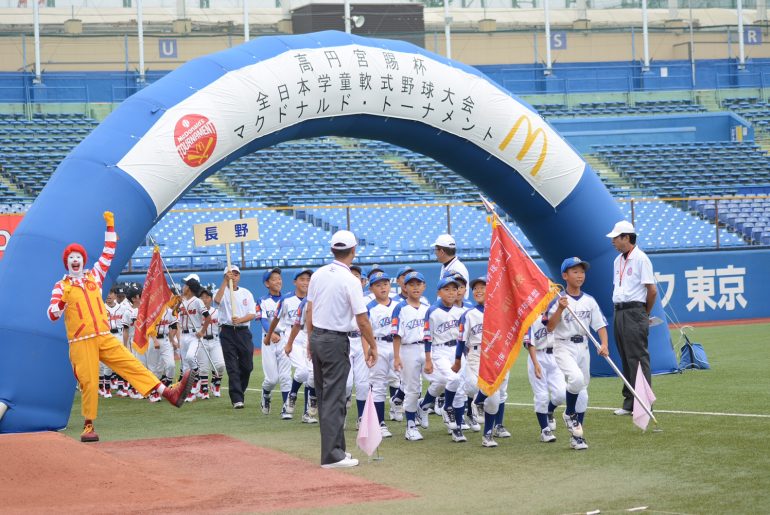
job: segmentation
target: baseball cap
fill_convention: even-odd
[[[184,283],[190,290],[195,296],[198,296],[202,288],[200,283],[197,279],[193,278],[190,278]]]
[[[372,275],[377,272],[384,272],[384,268],[383,270],[379,265],[375,264],[369,270],[366,275],[367,275],[367,278],[371,278]]]
[[[408,266],[403,266],[398,272],[396,276],[397,279],[406,274],[415,270],[412,267]]]
[[[128,290],[127,294],[127,298],[129,302],[133,302],[134,297],[135,297],[142,294],[142,289],[137,287],[132,287]]]
[[[612,231],[606,235],[609,238],[614,238],[622,234],[636,234],[634,226],[628,221],[623,220],[616,223]]]
[[[462,282],[463,284],[467,284],[467,280],[465,278],[462,274],[456,272],[448,271],[442,276],[442,279],[447,278],[453,278],[457,283]]]
[[[590,264],[586,261],[581,260],[579,257],[571,257],[564,260],[561,265],[561,273],[565,272],[569,269],[575,267],[579,265],[583,265],[585,270],[587,270],[590,268]]]
[[[474,288],[476,284],[481,282],[482,283],[486,284],[487,282],[487,278],[486,276],[482,276],[471,280],[469,284],[469,286],[472,290]]]
[[[358,271],[360,275],[361,273],[362,275],[362,268],[360,265],[356,265],[354,264],[349,267],[351,271],[354,270]]]
[[[432,246],[437,246],[451,248],[456,248],[456,244],[455,240],[451,235],[447,234],[440,234],[436,239]]]
[[[232,271],[240,273],[240,270],[238,266],[233,264],[231,264],[228,269],[227,265],[224,270],[223,274],[225,274],[229,271]]]
[[[311,275],[312,277],[313,272],[314,271],[308,268],[303,268],[295,273],[294,276],[294,280],[298,279],[301,275],[306,274]]]
[[[343,230],[335,232],[331,239],[330,243],[331,249],[343,250],[351,248],[356,247],[358,243],[357,239],[351,231]]]
[[[454,277],[447,277],[440,280],[437,286],[438,291],[439,290],[451,284],[455,284],[453,285],[458,286],[460,285],[458,283]]]
[[[376,282],[383,281],[383,280],[390,281],[390,277],[384,272],[382,271],[378,271],[373,274],[369,276],[369,284],[372,285],[376,283]]]
[[[416,280],[424,283],[425,281],[423,274],[419,272],[415,271],[410,271],[404,278],[404,282],[405,284],[411,281],[412,280]]]
[[[263,283],[268,281],[273,273],[281,274],[281,269],[276,267],[275,267],[264,272],[262,276],[262,281]]]
[[[195,279],[195,280],[200,282],[200,278],[197,274],[193,273],[191,273],[186,276],[182,278],[182,282],[185,283],[189,280],[191,279]]]

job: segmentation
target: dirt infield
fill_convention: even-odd
[[[38,433],[15,435],[0,435],[0,512],[4,513],[234,513],[267,512],[407,498],[412,495],[347,473],[322,469],[317,465],[274,450],[257,447],[223,435],[213,435],[86,444],[56,433]]]

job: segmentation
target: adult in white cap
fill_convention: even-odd
[[[350,369],[350,346],[348,334],[353,331],[360,331],[364,355],[368,367],[372,367],[377,360],[377,350],[363,297],[359,280],[351,272],[350,267],[356,255],[357,239],[351,231],[342,230],[333,234],[330,245],[335,261],[320,268],[312,275],[307,294],[306,323],[308,338],[308,351],[311,355],[313,365],[321,440],[321,467],[326,468],[342,468],[357,466],[359,462],[346,452],[344,432],[346,395],[346,384]]]
[[[619,221],[607,236],[619,254],[614,262],[613,273],[614,332],[616,344],[620,355],[624,377],[634,386],[639,363],[649,384],[651,384],[650,359],[648,348],[648,339],[650,314],[657,297],[657,292],[652,265],[648,256],[636,246],[637,236],[635,228],[629,221]],[[632,415],[633,409],[634,397],[624,384],[622,392],[624,398],[622,407],[615,411],[615,415]]]
[[[244,408],[244,397],[253,367],[253,355],[254,349],[250,327],[250,323],[256,316],[256,306],[252,293],[245,288],[239,287],[240,271],[236,264],[225,268],[223,280],[214,297],[214,302],[218,304],[220,315],[220,339],[229,381],[229,395],[234,409],[240,409]],[[230,284],[232,284],[232,302]]]
[[[466,285],[469,281],[469,274],[467,268],[459,259],[456,254],[457,249],[455,240],[450,234],[441,234],[436,239],[434,243],[432,244],[437,261],[442,264],[438,280],[440,281],[446,276],[458,274],[465,278]],[[466,290],[465,298],[468,298],[468,293]]]

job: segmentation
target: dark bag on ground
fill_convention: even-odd
[[[708,361],[706,353],[701,344],[697,343],[691,343],[687,335],[683,333],[685,341],[680,350],[679,370],[694,369],[710,369],[710,365]]]

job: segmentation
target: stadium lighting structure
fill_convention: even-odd
[[[35,65],[34,64],[35,74],[32,84],[40,84],[42,81],[41,77],[40,52],[40,34],[39,11],[39,5],[37,0],[33,0],[33,17],[34,39]]]

